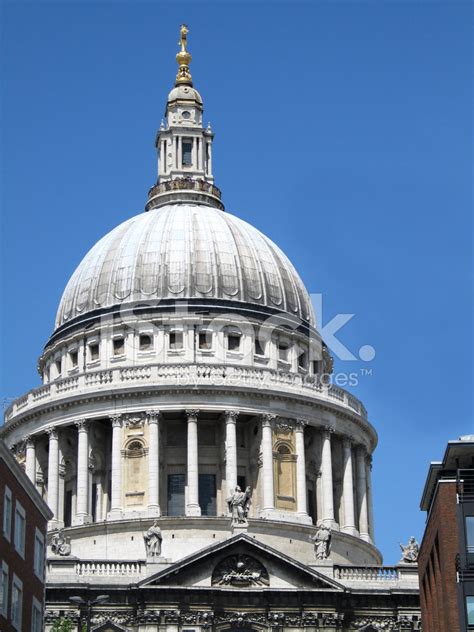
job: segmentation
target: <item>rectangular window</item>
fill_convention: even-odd
[[[199,332],[198,341],[199,349],[202,350],[208,350],[212,349],[212,336],[211,332],[205,331],[201,331],[203,332]]]
[[[31,632],[42,632],[43,629],[42,624],[43,624],[42,609],[40,602],[33,596],[32,615],[32,619]]]
[[[78,351],[74,350],[69,353],[69,356],[71,367],[74,368],[78,366]]]
[[[168,516],[183,516],[185,513],[185,474],[170,474],[168,477],[168,487],[167,502]]]
[[[308,356],[306,351],[304,351],[299,357],[299,366],[304,369],[307,369],[308,365]]]
[[[240,347],[240,335],[234,334],[229,334],[227,338],[228,346],[228,350],[231,351],[239,351]]]
[[[21,631],[22,617],[23,588],[23,585],[20,579],[15,575],[13,575],[12,585],[11,606],[11,622],[14,628],[19,632]]]
[[[466,599],[466,604],[467,624],[470,626],[474,625],[474,596],[467,596]]]
[[[315,361],[317,360],[313,361],[312,360],[312,365],[313,375],[318,375],[319,371],[319,361]]]
[[[12,508],[12,493],[10,489],[5,485],[4,497],[3,530],[4,537],[10,542],[11,540]]]
[[[256,336],[254,346],[254,351],[255,355],[263,356],[264,354],[264,349],[260,341]]]
[[[183,139],[182,144],[182,167],[188,167],[192,166],[192,152],[193,144],[192,140],[188,139]]]
[[[289,346],[288,344],[283,342],[279,342],[278,345],[278,356],[279,360],[284,361],[288,361],[288,356]]]
[[[89,359],[91,362],[99,359],[99,344],[97,343],[93,343],[89,345]]]
[[[216,516],[216,476],[213,474],[199,474],[199,504],[201,508],[201,514],[204,516]]]
[[[183,332],[179,331],[171,331],[169,335],[169,346],[171,350],[178,350],[183,348]]]
[[[139,339],[139,347],[140,351],[147,351],[152,349],[153,345],[153,343],[151,335],[147,334],[140,334]]]
[[[7,562],[3,561],[0,567],[0,613],[3,617],[7,618],[8,610],[8,582],[9,576],[8,571],[8,567]]]
[[[60,377],[62,372],[62,364],[61,359],[59,359],[55,361],[56,372],[58,377]]]
[[[113,355],[115,356],[119,356],[124,354],[124,339],[123,337],[113,338]]]
[[[466,530],[466,544],[468,553],[474,554],[474,516],[466,516],[465,520]]]
[[[16,500],[15,507],[14,534],[14,545],[17,552],[24,558],[25,552],[25,540],[26,522],[25,511],[22,505]]]
[[[35,528],[34,556],[34,572],[37,577],[43,582],[44,576],[44,563],[45,553],[44,536],[38,528]]]

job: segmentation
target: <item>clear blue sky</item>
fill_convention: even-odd
[[[338,362],[337,371],[358,371],[363,365],[372,368],[372,376],[362,377],[353,392],[364,401],[380,437],[373,468],[377,541],[388,564],[399,559],[398,541],[423,534],[424,515],[417,509],[429,461],[441,458],[447,440],[474,431],[472,387],[472,105],[472,3],[452,0],[444,2],[157,2],[2,2],[2,137],[3,397],[14,397],[39,384],[35,361],[51,332],[57,304],[67,280],[87,250],[112,227],[141,211],[156,172],[154,139],[174,77],[179,23],[188,22],[193,76],[216,134],[214,149],[215,174],[229,211],[256,225],[278,243],[294,263],[311,292],[323,292],[325,321],[338,313],[356,314],[339,336],[355,354],[362,344],[373,344],[378,354],[371,364]]]

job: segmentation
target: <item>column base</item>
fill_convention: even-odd
[[[59,530],[64,528],[64,523],[65,522],[53,519],[48,522],[47,529],[49,531]]]
[[[340,529],[342,533],[346,533],[356,537],[359,537],[359,533],[355,526],[344,526]]]
[[[150,506],[148,507],[148,511],[147,513],[149,517],[160,517],[161,515],[161,511],[159,506]]]
[[[299,523],[312,525],[313,523],[312,518],[305,512],[296,512],[296,521]]]
[[[72,518],[72,526],[78,526],[82,525],[89,524],[92,522],[91,516],[86,514],[81,514],[83,515],[77,515]]]
[[[371,544],[373,544],[369,534],[365,533],[360,533],[359,537],[363,540]]]
[[[201,516],[201,509],[199,505],[187,505],[186,510],[186,516],[195,516],[193,517]]]
[[[321,522],[327,527],[334,531],[340,531],[340,527],[338,523],[333,519],[323,519],[317,523]]]

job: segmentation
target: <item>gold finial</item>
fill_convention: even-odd
[[[179,67],[176,79],[176,85],[186,84],[192,86],[192,79],[189,67],[192,58],[191,54],[187,50],[187,35],[189,31],[186,24],[182,24],[180,30],[180,39],[178,43],[181,47],[181,50],[177,53],[176,58]]]

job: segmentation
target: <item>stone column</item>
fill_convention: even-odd
[[[160,516],[159,493],[159,423],[160,415],[159,411],[149,410],[147,413],[149,440],[149,452],[148,456],[149,470],[148,495],[148,515],[156,517]]]
[[[197,417],[200,410],[186,410],[187,422],[187,495],[186,516],[201,516],[201,511],[199,504],[199,485],[198,462],[198,440]]]
[[[343,492],[344,514],[344,523],[342,526],[342,531],[353,535],[357,535],[357,530],[355,526],[354,492],[353,485],[352,443],[350,438],[344,436],[343,443]]]
[[[28,477],[33,484],[36,485],[36,452],[35,441],[32,437],[28,436],[26,439],[26,456],[25,471]]]
[[[359,524],[359,529],[360,537],[366,541],[370,541],[368,518],[367,493],[366,462],[366,451],[363,446],[359,446],[357,450],[357,457],[356,461],[357,469],[357,488],[358,502]]]
[[[226,428],[225,450],[226,464],[226,478],[227,490],[230,496],[234,491],[237,484],[237,450],[236,427],[236,423],[239,412],[234,410],[229,410],[224,413]]]
[[[83,419],[75,423],[78,432],[77,467],[77,492],[76,503],[77,509],[73,522],[74,526],[90,522],[89,507],[89,445],[88,424],[87,420]]]
[[[122,419],[121,415],[111,418],[112,424],[112,454],[111,485],[111,506],[109,516],[111,520],[122,518],[122,459],[121,455],[122,437]]]
[[[368,518],[369,528],[369,533],[372,543],[375,543],[374,530],[373,498],[372,493],[372,480],[371,476],[372,466],[372,456],[368,455],[366,459],[366,469],[367,491]]]
[[[52,427],[45,430],[49,436],[48,469],[48,487],[47,500],[50,508],[54,515],[51,521],[54,525],[59,522],[58,512],[59,504],[59,442],[57,428]]]
[[[331,435],[335,430],[330,426],[326,426],[323,430],[322,442],[321,465],[323,512],[322,520],[324,524],[332,528],[335,526],[334,515],[333,486],[332,461],[331,442]]]
[[[202,151],[201,146],[202,148],[202,141],[199,137],[196,139],[197,143],[197,168],[198,170],[202,170]]]
[[[271,414],[264,414],[262,417],[262,438],[261,445],[262,467],[262,481],[263,503],[262,511],[273,511],[275,507],[274,502],[273,446],[272,431],[272,424],[276,416]]]
[[[180,135],[178,138],[178,152],[177,165],[178,169],[182,169],[183,168],[182,159],[182,138]]]
[[[208,151],[208,175],[211,176],[212,176],[212,143],[210,142],[209,141],[207,145]]]
[[[193,170],[197,170],[198,169],[197,158],[197,138],[194,137],[192,140],[192,166]]]
[[[304,431],[308,421],[298,419],[296,422],[295,437],[297,461],[296,462],[296,472],[297,504],[297,513],[304,517],[308,517],[307,510],[307,499],[306,476],[305,450],[304,435]]]

